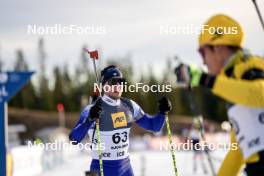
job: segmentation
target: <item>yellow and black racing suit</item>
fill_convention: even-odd
[[[201,79],[201,84],[211,88],[212,92],[218,96],[224,99],[228,102],[228,116],[232,125],[231,136],[231,142],[239,144],[237,150],[230,150],[226,156],[224,161],[218,172],[218,176],[238,176],[242,168],[245,164],[245,170],[249,176],[264,176],[264,59],[260,57],[246,54],[242,50],[238,50],[229,60],[228,64],[224,67],[219,75],[215,77],[213,76],[203,75]]]

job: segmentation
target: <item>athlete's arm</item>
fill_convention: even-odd
[[[167,98],[163,97],[159,102],[159,113],[155,114],[157,115],[152,116],[148,114],[143,112],[143,111],[136,103],[132,101],[132,103],[134,111],[134,118],[137,124],[144,129],[152,131],[157,132],[161,130],[164,124],[165,118],[165,112],[169,112],[171,109],[171,104],[169,100]]]
[[[76,144],[80,142],[85,136],[90,127],[94,124],[95,120],[100,118],[100,117],[102,113],[102,99],[100,98],[98,98],[93,105],[90,105],[86,107],[83,111],[80,116],[80,120],[72,131],[69,136],[70,141],[74,141],[74,144]]]
[[[88,117],[91,106],[92,105],[89,105],[81,112],[79,121],[78,122],[71,132],[69,136],[69,138],[73,143],[74,144],[80,143],[82,139],[83,139],[94,122],[87,119]]]
[[[205,86],[211,88],[213,93],[230,102],[235,104],[239,104],[251,107],[264,107],[264,72],[259,70],[260,71],[254,71],[250,70],[246,73],[253,74],[258,78],[256,78],[252,75],[254,77],[250,80],[246,79],[235,79],[220,75],[216,77],[203,74],[200,83]]]
[[[211,89],[213,93],[222,98],[234,104],[238,104],[257,108],[264,107],[264,63],[263,59],[259,58],[251,58],[247,62],[243,62],[234,66],[232,72],[236,78],[227,77],[226,75],[219,74],[221,75],[214,76],[204,73],[198,69],[194,69],[190,66],[183,64],[177,67],[175,71],[177,76],[177,81],[181,83],[186,83],[191,86],[196,86],[201,85]]]
[[[251,107],[264,107],[264,80],[246,81],[248,80],[238,80],[222,76],[218,76],[212,89],[212,92],[217,95],[225,99],[230,102],[235,104],[239,104]]]
[[[140,106],[138,104],[131,100],[132,105],[133,107],[134,113],[133,118],[136,123],[141,127],[147,130],[149,130],[155,132],[156,132],[160,131],[163,126],[165,119],[165,115],[160,113],[156,114],[157,115],[152,116],[144,112]]]
[[[155,114],[157,115],[152,116],[148,114],[145,113],[140,119],[135,122],[141,127],[147,130],[154,131],[152,132],[157,132],[161,130],[164,124],[165,119],[165,115],[160,113]]]

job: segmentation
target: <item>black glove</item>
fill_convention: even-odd
[[[158,102],[159,112],[163,114],[168,113],[170,110],[171,112],[172,107],[171,103],[169,99],[165,97],[162,97]]]
[[[95,102],[94,106],[91,107],[88,117],[88,119],[93,121],[100,118],[100,117],[102,113],[102,100],[103,99],[99,98],[96,100],[96,104]]]
[[[185,84],[186,86],[192,88],[190,87],[195,87],[201,85],[206,86],[208,85],[203,85],[206,84],[208,83],[206,82],[203,84],[203,79],[201,78],[205,76],[203,75],[208,75],[202,71],[203,70],[199,68],[194,66],[190,66],[185,64],[180,64],[179,66],[175,68],[175,73],[177,77],[177,82],[181,84]]]
[[[191,75],[190,66],[183,64],[181,64],[175,68],[175,73],[177,78],[177,82],[179,83],[183,83],[184,85],[184,83],[189,84],[189,83],[191,79]]]

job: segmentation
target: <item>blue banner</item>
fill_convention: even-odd
[[[6,129],[5,122],[5,103],[7,103],[15,94],[21,90],[24,85],[28,82],[31,76],[34,72],[0,72],[0,168],[0,176],[5,176],[6,174],[6,154],[5,133],[5,127]]]

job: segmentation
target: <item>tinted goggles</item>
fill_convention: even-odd
[[[116,84],[122,85],[123,84],[124,85],[126,81],[124,78],[112,78],[108,80],[108,84],[111,85],[118,85]]]

